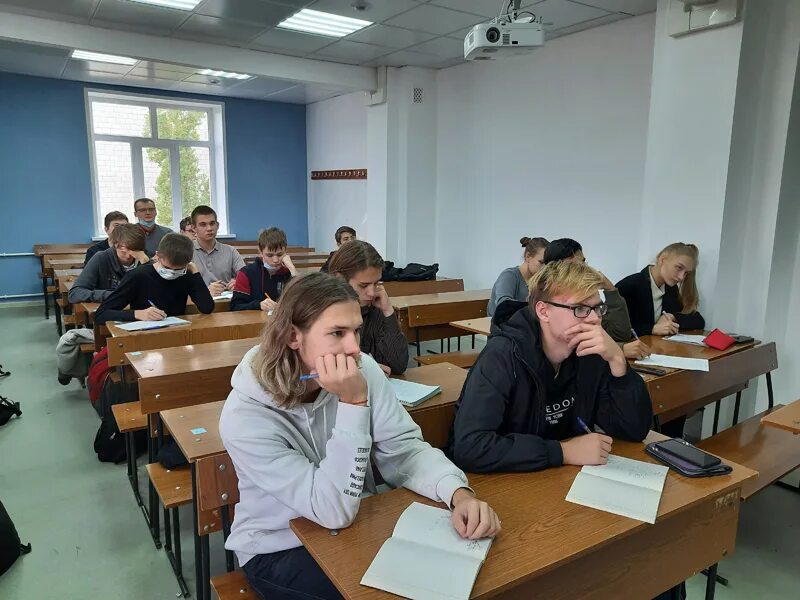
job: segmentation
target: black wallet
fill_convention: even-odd
[[[720,459],[700,449],[680,438],[674,438],[650,443],[644,448],[647,453],[683,475],[689,477],[707,477],[727,474],[732,471],[732,467],[723,463]]]

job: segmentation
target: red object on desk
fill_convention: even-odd
[[[714,329],[704,340],[705,344],[712,348],[724,351],[735,343],[735,340],[730,336],[718,329]]]

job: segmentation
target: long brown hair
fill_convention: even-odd
[[[358,240],[352,240],[342,245],[334,254],[329,265],[329,273],[333,275],[339,275],[348,281],[359,272],[368,268],[378,268],[382,270],[384,266],[384,261],[375,248],[370,244],[364,241]]]
[[[347,282],[326,273],[318,272],[292,279],[284,289],[263,334],[259,349],[252,363],[252,370],[260,385],[271,395],[278,406],[290,409],[299,402],[306,391],[306,382],[299,379],[302,374],[302,363],[297,351],[289,347],[292,325],[303,332],[307,331],[327,308],[340,302],[358,302],[358,295]]]
[[[696,270],[699,263],[699,251],[696,245],[678,242],[668,245],[658,253],[656,260],[656,265],[662,256],[687,256],[693,260],[695,267],[692,271],[686,273],[684,280],[679,286],[679,297],[682,305],[681,314],[687,314],[696,312],[699,306],[699,294],[696,283]]]

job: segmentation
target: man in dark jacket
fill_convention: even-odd
[[[284,231],[276,227],[271,227],[260,232],[258,240],[259,256],[254,262],[243,267],[236,275],[230,307],[232,311],[245,310],[254,310],[271,311],[275,307],[284,287],[297,271],[287,251],[287,239]]]
[[[612,437],[641,441],[646,437],[652,422],[651,400],[641,376],[629,369],[622,350],[601,327],[601,317],[607,310],[598,293],[604,279],[586,264],[557,261],[543,267],[531,281],[531,294],[529,303],[510,301],[501,304],[495,313],[488,343],[470,372],[458,401],[450,448],[455,464],[469,472],[532,471],[565,464],[605,464],[612,445]],[[587,433],[583,424],[593,431],[597,425],[607,434]]]

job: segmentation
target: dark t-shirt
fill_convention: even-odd
[[[545,383],[546,398],[545,413],[546,433],[543,437],[554,440],[562,440],[576,435],[580,432],[577,425],[574,412],[575,396],[577,392],[577,382],[576,378],[577,364],[577,357],[573,354],[562,363],[557,376],[551,364],[546,361],[546,367],[547,375]]]

